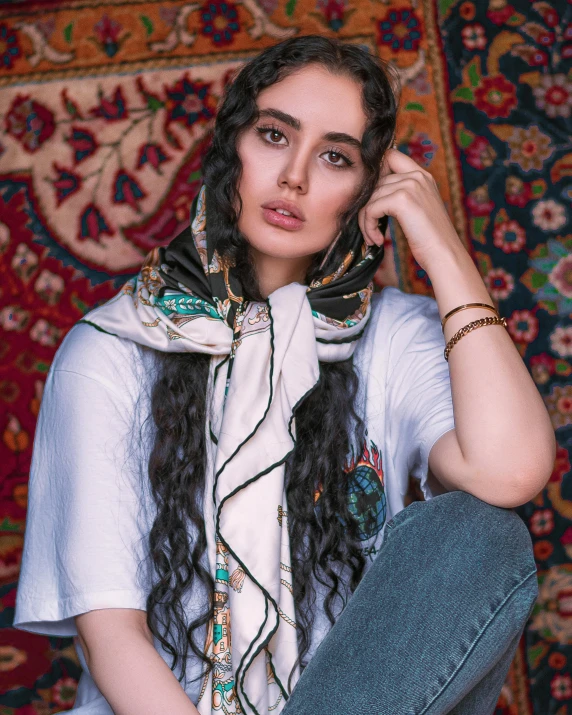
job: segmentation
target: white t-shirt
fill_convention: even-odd
[[[131,341],[106,334],[84,323],[72,327],[56,354],[48,374],[35,435],[29,487],[29,500],[21,570],[17,592],[14,627],[34,633],[73,637],[83,670],[73,710],[78,715],[113,715],[113,711],[91,677],[77,635],[73,616],[99,608],[128,608],[144,610],[153,572],[148,554],[147,537],[157,511],[145,475],[150,446],[144,431],[153,422],[149,414],[149,391],[153,381],[153,354]],[[368,430],[367,443],[355,463],[350,505],[360,516],[364,550],[370,564],[382,543],[385,523],[403,508],[410,474],[419,481],[426,500],[446,490],[434,479],[427,479],[429,451],[438,438],[454,427],[449,370],[443,354],[445,344],[436,301],[429,297],[405,293],[392,286],[373,296],[371,319],[354,353],[354,363],[361,379],[358,400]],[[190,654],[183,686],[194,704],[198,699],[200,663]],[[330,625],[318,608],[308,661]],[[192,617],[204,609],[189,596],[183,608]],[[170,667],[172,660],[155,638],[155,647]]]

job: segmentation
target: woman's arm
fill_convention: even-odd
[[[500,324],[477,329],[464,336],[450,351],[449,362],[455,428],[442,436],[431,449],[429,463],[431,471],[446,488],[464,490],[496,506],[513,507],[527,502],[542,490],[551,475],[556,453],[556,441],[549,414],[535,385],[507,330]],[[454,229],[432,176],[409,157],[391,148],[387,153],[381,179],[369,202],[360,212],[360,226],[367,244],[380,243],[385,239],[377,229],[378,219],[384,215],[393,216],[399,221],[414,257],[431,279],[441,318],[457,306],[472,302],[494,304],[477,269]],[[484,309],[473,308],[460,311],[446,321],[445,342],[462,326],[478,318],[495,315]]]
[[[554,432],[550,418],[541,396],[507,330],[501,324],[483,327],[468,333],[454,346],[449,355],[449,365],[455,425],[455,430],[445,435],[434,445],[429,457],[430,469],[447,489],[461,489],[498,506],[515,507],[535,497],[544,487],[553,469],[556,447]],[[426,269],[432,283],[441,318],[458,305],[473,302],[494,304],[472,259],[459,242],[459,249],[440,253],[437,260],[429,263]],[[490,311],[480,308],[470,308],[454,314],[445,324],[444,335],[446,342],[464,325],[479,318],[495,315]]]
[[[94,610],[74,617],[78,634],[90,673],[94,680],[116,715],[156,715],[163,712],[172,715],[199,715],[197,710],[172,671],[154,647],[152,635],[147,626],[145,611],[119,608]]]

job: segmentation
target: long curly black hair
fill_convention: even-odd
[[[209,355],[194,353],[157,353],[157,374],[150,396],[155,435],[148,464],[149,481],[157,512],[149,536],[149,551],[157,576],[146,602],[148,627],[173,658],[172,671],[181,656],[184,676],[189,649],[204,663],[206,673],[212,665],[204,653],[204,628],[214,614],[212,600],[213,580],[205,565],[206,534],[202,514],[206,446],[204,428]],[[368,121],[361,143],[365,177],[352,201],[339,215],[340,238],[328,257],[326,251],[314,256],[306,277],[306,283],[332,271],[341,261],[358,227],[357,214],[369,199],[378,180],[381,161],[394,136],[398,79],[392,68],[361,47],[316,35],[292,38],[267,49],[246,64],[228,86],[216,117],[211,144],[203,160],[203,176],[208,192],[207,208],[209,236],[214,238],[218,252],[233,257],[246,300],[262,299],[246,239],[236,227],[242,206],[237,189],[242,167],[236,147],[238,135],[258,119],[256,99],[260,91],[308,64],[321,65],[334,74],[352,77],[362,87],[362,105]],[[297,442],[286,464],[286,485],[292,557],[293,589],[298,621],[299,663],[308,652],[316,593],[312,577],[328,589],[323,608],[332,625],[335,621],[335,599],[342,607],[363,576],[365,559],[359,547],[358,528],[348,506],[347,456],[354,446],[363,444],[364,425],[354,405],[359,382],[351,359],[333,363],[320,363],[320,382],[295,411]],[[181,599],[195,589],[204,595],[204,610],[192,619],[186,616]],[[350,574],[346,589],[342,589],[340,569]],[[315,504],[316,489],[321,495]]]

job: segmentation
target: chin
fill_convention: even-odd
[[[266,256],[278,259],[300,259],[311,256],[321,251],[329,244],[312,246],[306,230],[292,231],[270,226],[264,221],[254,223],[243,229],[239,223],[239,229],[250,245],[255,251]],[[257,237],[252,241],[251,236]]]
[[[301,261],[305,259],[310,260],[311,258],[317,251],[311,253],[306,250],[302,251],[296,251],[292,250],[292,247],[284,246],[277,246],[276,244],[254,245],[251,244],[255,251],[260,255],[270,258],[281,260]]]
[[[291,247],[285,246],[267,245],[269,244],[261,245],[255,245],[251,244],[252,248],[260,255],[275,259],[288,260],[301,260],[305,258],[310,258],[313,254],[306,251],[293,251]]]

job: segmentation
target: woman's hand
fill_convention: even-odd
[[[358,213],[358,222],[367,245],[380,244],[385,240],[378,228],[378,219],[385,215],[392,216],[397,219],[405,235],[412,253],[418,264],[426,271],[431,262],[439,261],[444,252],[458,251],[463,246],[448,215],[433,177],[408,156],[395,149],[389,149],[386,153],[380,179],[368,203]]]

